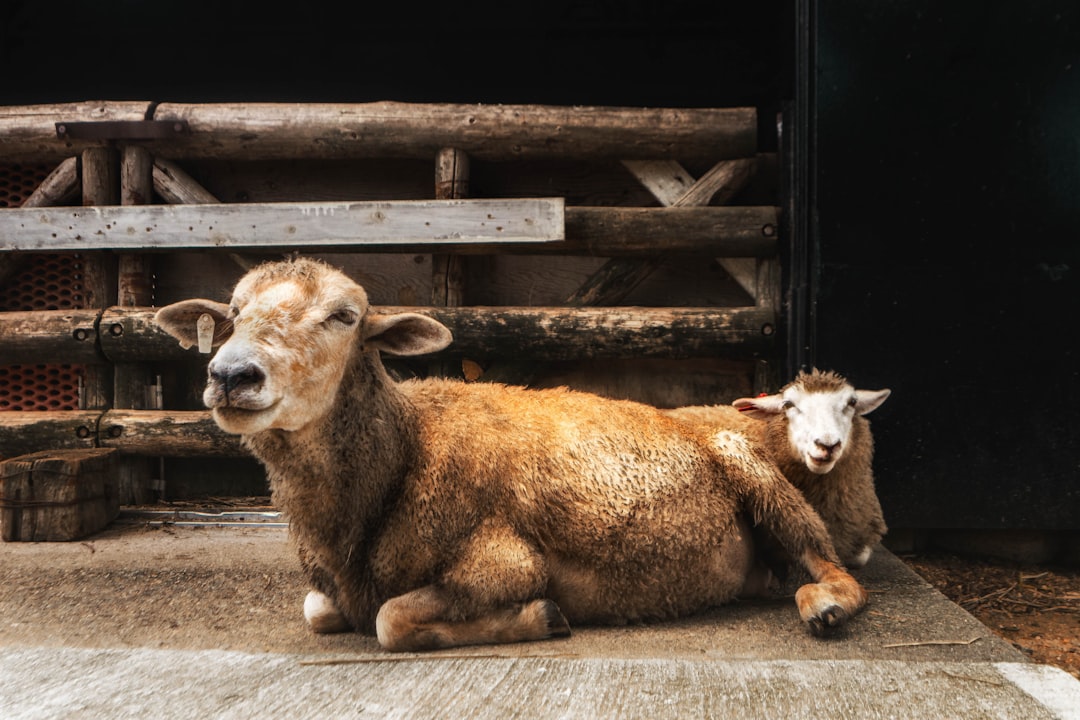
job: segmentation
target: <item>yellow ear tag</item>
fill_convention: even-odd
[[[212,352],[215,327],[215,322],[213,318],[210,314],[204,313],[198,318],[197,323],[198,349],[201,354],[208,354]]]

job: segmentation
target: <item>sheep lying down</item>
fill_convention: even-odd
[[[890,394],[890,390],[858,390],[838,373],[814,370],[800,374],[776,394],[735,400],[732,405],[692,406],[666,411],[668,415],[695,425],[707,433],[739,433],[748,438],[774,461],[785,476],[802,493],[824,520],[842,563],[857,569],[867,563],[875,546],[888,531],[875,489],[872,471],[873,443],[869,422],[864,416],[880,406]]]
[[[350,629],[374,635],[388,650],[407,651],[541,639],[569,634],[569,623],[625,623],[678,617],[725,603],[762,587],[750,526],[759,523],[813,578],[795,594],[799,616],[816,635],[826,633],[858,613],[868,600],[865,590],[841,566],[822,520],[762,453],[738,433],[705,434],[653,408],[564,389],[540,390],[439,379],[395,381],[388,376],[379,354],[418,355],[439,351],[452,341],[448,328],[421,314],[385,315],[370,307],[364,290],[338,270],[317,261],[298,259],[256,266],[238,282],[230,304],[191,299],[160,309],[155,320],[185,345],[216,346],[203,399],[220,426],[240,439],[266,467],[274,501],[290,521],[290,532],[311,585],[303,612],[317,633]]]

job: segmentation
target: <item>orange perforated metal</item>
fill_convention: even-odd
[[[77,254],[27,255],[16,272],[0,286],[0,311],[23,311],[76,309],[84,307],[82,260]],[[49,364],[30,366],[10,365],[0,367],[0,411],[42,411],[78,409],[78,390],[85,367],[71,364]],[[0,207],[19,207],[53,169],[50,165],[0,164]]]

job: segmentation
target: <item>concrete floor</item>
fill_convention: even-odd
[[[871,606],[838,636],[824,641],[811,636],[800,622],[791,597],[738,603],[690,619],[656,625],[609,628],[575,628],[570,639],[462,649],[416,656],[385,654],[373,639],[353,634],[317,636],[307,630],[300,612],[305,586],[284,528],[269,526],[188,527],[115,524],[100,534],[72,543],[11,543],[0,545],[0,718],[343,717],[510,717],[991,718],[1080,718],[1080,683],[1063,671],[1034,663],[924,582],[897,558],[881,548],[859,576],[871,594]]]

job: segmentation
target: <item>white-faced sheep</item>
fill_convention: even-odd
[[[274,500],[290,520],[291,533],[313,588],[305,603],[305,616],[314,631],[356,630],[376,634],[384,648],[401,651],[538,639],[569,634],[568,622],[617,623],[677,617],[730,601],[742,591],[755,565],[749,522],[760,522],[814,578],[795,595],[800,616],[817,635],[843,623],[863,607],[868,596],[858,582],[840,567],[822,520],[764,456],[736,434],[723,439],[721,452],[704,435],[650,407],[561,389],[544,391],[440,379],[393,381],[385,370],[379,352],[413,356],[435,352],[450,344],[451,334],[441,323],[418,313],[381,315],[371,309],[363,288],[321,261],[297,259],[257,266],[238,282],[230,305],[203,300],[184,301],[159,310],[155,320],[185,345],[196,344],[198,319],[214,321],[214,342],[221,346],[209,365],[204,399],[219,426],[240,438],[267,469]]]
[[[792,484],[799,489],[824,520],[841,560],[850,567],[863,567],[870,558],[873,548],[888,531],[875,489],[872,470],[873,442],[869,422],[864,416],[880,406],[890,394],[890,390],[857,390],[840,375],[816,370],[801,373],[778,393],[755,398],[740,398],[729,406],[693,406],[667,411],[669,415],[694,424],[708,432],[733,431],[744,433],[769,455]]]

